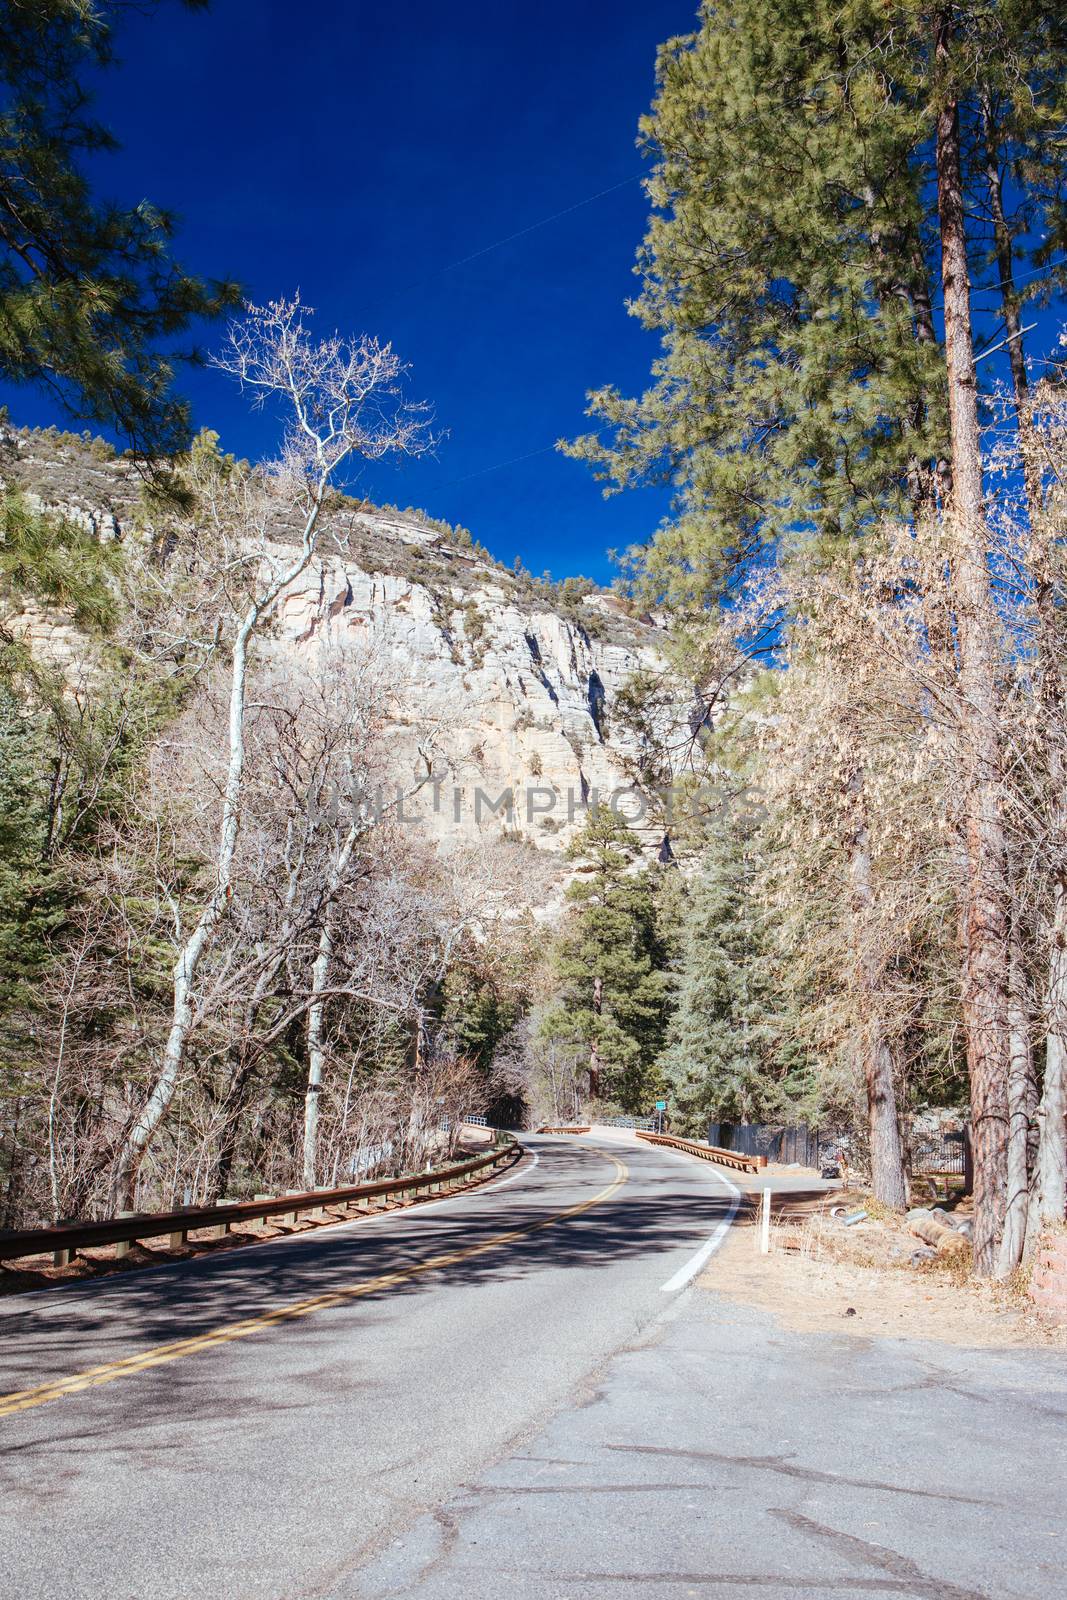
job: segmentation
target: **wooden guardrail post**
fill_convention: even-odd
[[[178,1248],[188,1243],[188,1229],[177,1229],[169,1233],[168,1240],[168,1247],[172,1249]],[[177,1209],[187,1209],[183,1207]]]
[[[70,1264],[72,1257],[75,1252],[70,1248],[59,1247],[53,1251],[53,1267],[65,1267]],[[60,1219],[57,1225],[62,1226],[69,1223],[70,1219]]]
[[[216,1237],[222,1237],[230,1233],[232,1224],[229,1220],[223,1220],[218,1226],[216,1233]],[[241,1203],[239,1199],[221,1199],[218,1203],[219,1207],[239,1206]]]

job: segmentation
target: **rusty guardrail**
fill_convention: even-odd
[[[636,1138],[653,1144],[669,1146],[724,1166],[746,1172],[757,1173],[768,1165],[766,1157],[746,1155],[674,1136],[637,1131]]]
[[[540,1134],[583,1135],[591,1132],[591,1128],[588,1124],[584,1126],[572,1125],[542,1125],[537,1128],[536,1132]]]
[[[328,1206],[434,1191],[462,1182],[482,1170],[515,1159],[522,1149],[513,1137],[487,1154],[446,1168],[342,1188],[314,1191],[292,1191],[279,1196],[261,1196],[250,1201],[225,1202],[211,1207],[189,1207],[166,1213],[129,1214],[94,1222],[63,1224],[46,1228],[0,1231],[0,1261],[52,1252],[55,1266],[67,1265],[74,1250],[112,1244],[128,1247],[134,1241],[168,1235],[171,1249],[186,1242],[189,1232],[214,1226],[221,1237],[236,1223],[279,1217],[293,1222],[301,1212],[321,1213]]]

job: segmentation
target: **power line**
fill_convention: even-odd
[[[998,291],[1008,286],[1015,288],[1039,278],[1048,276],[1056,272],[1061,272],[1067,269],[1067,262],[1056,262],[1022,275],[1013,275],[1011,279],[1001,279],[992,283],[976,283],[972,285],[972,293],[977,296]],[[938,301],[938,310],[942,304]]]

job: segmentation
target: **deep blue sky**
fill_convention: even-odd
[[[666,509],[666,494],[648,489],[605,500],[587,468],[555,453],[554,440],[584,431],[584,393],[608,381],[633,394],[646,385],[658,342],[625,313],[624,300],[638,289],[631,265],[647,219],[635,125],[652,100],[656,46],[695,24],[696,0],[541,0],[536,4],[359,0],[216,0],[205,14],[165,0],[153,16],[130,9],[119,21],[120,66],[101,76],[96,110],[123,148],[95,163],[91,175],[98,191],[128,204],[147,197],[183,219],[175,253],[192,271],[238,278],[254,301],[301,293],[323,328],[389,338],[411,367],[412,394],[431,402],[444,437],[436,459],[366,469],[357,489],[377,500],[411,504],[468,527],[502,560],[607,580],[613,573],[605,552],[648,537]],[[219,372],[183,372],[198,424],[216,428],[228,450],[260,459],[276,447],[273,429]],[[16,421],[64,422],[42,395],[0,386]],[[1059,307],[1026,315],[1040,325],[1030,350],[1050,349],[1063,314]],[[995,339],[983,310],[990,297],[977,294],[978,329]],[[981,370],[985,379],[1004,376],[1002,353]]]
[[[506,563],[519,554],[532,569],[610,577],[605,551],[648,535],[663,512],[664,498],[652,491],[604,500],[588,469],[544,447],[582,430],[585,391],[610,380],[633,392],[646,384],[656,343],[623,308],[638,286],[630,268],[647,218],[635,141],[637,119],[651,102],[656,44],[693,26],[697,0],[538,0],[538,4],[357,0],[216,0],[205,14],[166,4],[151,19],[131,14],[119,26],[120,67],[104,77],[96,109],[124,147],[93,172],[100,191],[130,203],[146,197],[181,214],[177,256],[194,271],[237,277],[256,301],[300,291],[326,330],[367,331],[391,340],[412,367],[412,391],[432,402],[446,436],[436,460],[368,469],[359,487],[376,499],[416,505],[468,527]],[[226,447],[254,458],[272,451],[271,424],[250,414],[227,378],[211,372],[182,375],[199,423],[217,428]],[[44,400],[26,390],[4,394],[17,421],[57,421]]]

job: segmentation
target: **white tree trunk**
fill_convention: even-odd
[[[241,789],[244,766],[248,655],[250,643],[261,620],[283,590],[307,568],[314,552],[314,536],[326,483],[321,485],[306,518],[300,549],[290,566],[272,579],[250,605],[241,620],[234,639],[228,718],[228,756],[214,888],[174,965],[172,1020],[159,1073],[145,1104],[119,1150],[113,1170],[110,1199],[112,1208],[134,1205],[138,1170],[148,1147],[170,1107],[179,1080],[195,1018],[195,979],[201,962],[228,907],[232,891],[231,875],[240,822]]]
[[[997,1276],[1008,1276],[1022,1261],[1026,1233],[1029,1199],[1028,1158],[1033,1070],[1031,1038],[1021,943],[1018,931],[1013,927],[1010,938],[1009,1001],[1009,1066],[1008,1089],[1007,1192],[1004,1226],[997,1265]]]
[[[194,980],[203,956],[224,913],[231,892],[231,873],[239,826],[240,793],[244,762],[244,734],[248,644],[260,615],[257,603],[243,617],[234,645],[229,706],[229,748],[215,886],[172,970],[173,990],[172,1022],[164,1050],[161,1069],[145,1104],[125,1140],[114,1169],[111,1197],[113,1208],[121,1201],[128,1207],[134,1204],[137,1172],[147,1148],[170,1107],[183,1064],[194,1017]]]
[[[308,1011],[307,1039],[308,1043],[308,1073],[305,1097],[303,1156],[303,1181],[306,1191],[316,1188],[318,1149],[319,1106],[325,1061],[324,1028],[325,1003],[323,998],[333,952],[331,908],[327,905],[312,974],[312,992],[314,997]]]
[[[1031,1253],[1043,1228],[1064,1222],[1067,1203],[1067,882],[1061,877],[1056,882],[1054,919],[1049,962],[1048,1024],[1043,1089],[1038,1108],[1038,1148],[1026,1241],[1027,1254]]]
[[[324,903],[315,962],[312,971],[311,1003],[308,1012],[307,1036],[308,1052],[308,1073],[305,1100],[303,1156],[303,1181],[307,1190],[315,1189],[318,1160],[319,1105],[326,1056],[324,1040],[325,997],[334,947],[333,924],[335,899],[347,875],[354,850],[363,830],[359,822],[354,822],[347,832],[332,868]]]

